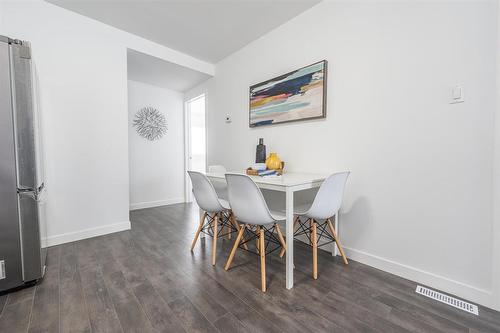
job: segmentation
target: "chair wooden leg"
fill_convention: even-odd
[[[280,228],[279,224],[275,224],[278,236],[279,239],[281,244],[282,248],[280,251],[280,255],[279,253],[280,258],[282,258],[286,251],[286,243]]]
[[[230,219],[231,223],[235,226],[238,231],[242,228],[238,223],[236,220],[237,219],[233,216],[235,215],[231,213]],[[248,247],[246,243],[244,244],[243,245],[244,249],[248,250]],[[241,240],[244,241],[244,238]]]
[[[330,219],[327,220],[330,231],[331,232],[337,246],[345,264],[348,265],[348,261],[345,254],[339,239],[337,236],[336,232]]]
[[[204,212],[200,220],[200,222],[196,233],[191,246],[191,250],[192,252],[194,248],[199,237],[201,231],[203,227],[204,222],[207,215],[207,214],[208,213]]]
[[[236,239],[232,249],[229,257],[227,261],[224,269],[227,271],[229,268],[234,258],[234,256],[238,247],[240,242],[241,242],[246,226],[246,225],[242,227],[240,227],[240,228]]]
[[[309,225],[309,230],[310,236],[309,238],[310,242],[310,246],[312,246],[312,231],[313,219],[309,219],[308,221]]]
[[[312,227],[312,231],[311,238],[313,253],[313,278],[316,279],[317,279],[317,226],[315,221],[311,219]]]
[[[259,228],[259,234],[260,249],[261,269],[261,288],[263,292],[266,292],[266,268],[265,255],[264,230],[261,228]]]
[[[256,232],[258,236],[256,239],[256,247],[257,253],[261,254],[260,253],[260,230],[261,230],[260,226],[257,226],[256,228]]]
[[[217,238],[218,232],[218,220],[219,218],[217,214],[214,215],[213,226],[213,234],[212,253],[212,265],[215,265],[216,263],[216,256],[217,246],[217,242],[218,236]]]

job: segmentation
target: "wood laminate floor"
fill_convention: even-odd
[[[211,266],[211,240],[207,238],[198,243],[193,254],[188,250],[198,222],[198,213],[193,205],[180,204],[131,212],[132,230],[53,247],[49,251],[46,277],[39,285],[0,297],[0,332],[270,332],[500,332],[500,313],[481,307],[478,317],[431,300],[414,293],[415,283],[353,261],[347,266],[326,252],[319,251],[319,277],[315,282],[311,277],[311,249],[297,242],[295,248],[295,289],[285,290],[285,262],[275,253],[267,257],[268,293],[260,292],[260,262],[258,257],[244,251],[238,251],[231,270],[227,272],[223,269],[232,241],[219,241],[217,266]]]

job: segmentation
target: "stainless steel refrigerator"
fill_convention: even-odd
[[[0,36],[0,293],[35,282],[43,277],[45,269],[46,250],[42,242],[46,236],[43,168],[40,136],[37,81],[31,57],[32,53],[29,43]]]

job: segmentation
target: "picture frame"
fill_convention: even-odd
[[[326,59],[312,64],[262,82],[250,86],[249,91],[249,127],[256,127],[315,119],[326,118],[326,107],[327,81],[328,63]]]

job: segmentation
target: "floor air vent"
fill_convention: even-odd
[[[462,310],[473,314],[478,315],[478,307],[475,305],[461,300],[447,295],[425,287],[418,285],[416,289],[416,293],[423,295],[430,298],[449,305]]]
[[[6,278],[5,269],[5,262],[4,260],[0,260],[0,280]]]

